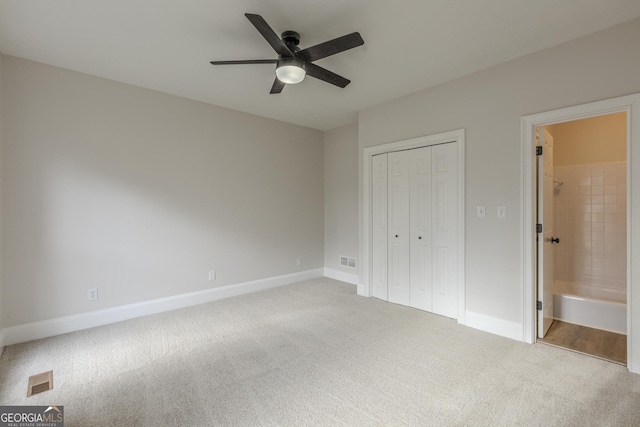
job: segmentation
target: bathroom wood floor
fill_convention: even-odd
[[[539,342],[545,343],[569,349],[575,351],[591,355],[618,363],[626,365],[627,361],[627,337],[624,335],[592,328],[566,323],[555,319],[549,330],[543,339],[538,339]]]

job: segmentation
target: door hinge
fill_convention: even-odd
[[[541,301],[537,301],[536,304],[536,308],[538,311],[542,311],[542,303]]]
[[[543,154],[543,147],[541,146],[536,146],[536,155],[539,156]]]
[[[542,224],[536,224],[536,232],[538,233],[542,233],[543,231],[543,229]]]

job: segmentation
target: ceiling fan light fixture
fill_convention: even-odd
[[[306,74],[304,66],[304,62],[296,58],[284,58],[279,60],[276,70],[276,76],[282,83],[289,84],[296,84],[302,82],[304,79]]]
[[[276,75],[271,88],[270,94],[279,94],[287,84],[296,84],[303,81],[307,72],[312,77],[344,89],[351,81],[313,63],[316,61],[345,51],[363,45],[364,41],[357,31],[301,50],[298,46],[300,41],[300,34],[294,31],[284,31],[280,38],[262,17],[256,14],[244,13],[248,19],[278,55],[278,59],[231,60],[223,61],[209,61],[213,65],[262,64],[276,64]]]

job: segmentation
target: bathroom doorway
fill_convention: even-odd
[[[536,133],[538,150],[537,223],[542,225],[537,238],[538,282],[538,341],[623,364],[627,363],[627,307],[627,115],[624,111],[538,127]]]
[[[536,325],[537,305],[537,234],[536,217],[537,204],[536,171],[536,128],[598,116],[621,112],[626,114],[627,124],[627,255],[627,369],[631,372],[640,374],[640,326],[640,287],[640,264],[629,261],[637,258],[640,253],[640,227],[632,227],[632,218],[637,218],[640,213],[640,173],[636,172],[640,164],[640,93],[629,95],[553,110],[528,115],[521,118],[522,178],[522,203],[523,225],[522,230],[523,280],[522,311],[523,341],[532,344],[536,342],[537,329]]]

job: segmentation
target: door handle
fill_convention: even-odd
[[[557,238],[551,237],[550,240],[552,244],[554,243],[558,243],[560,242],[559,238]]]

